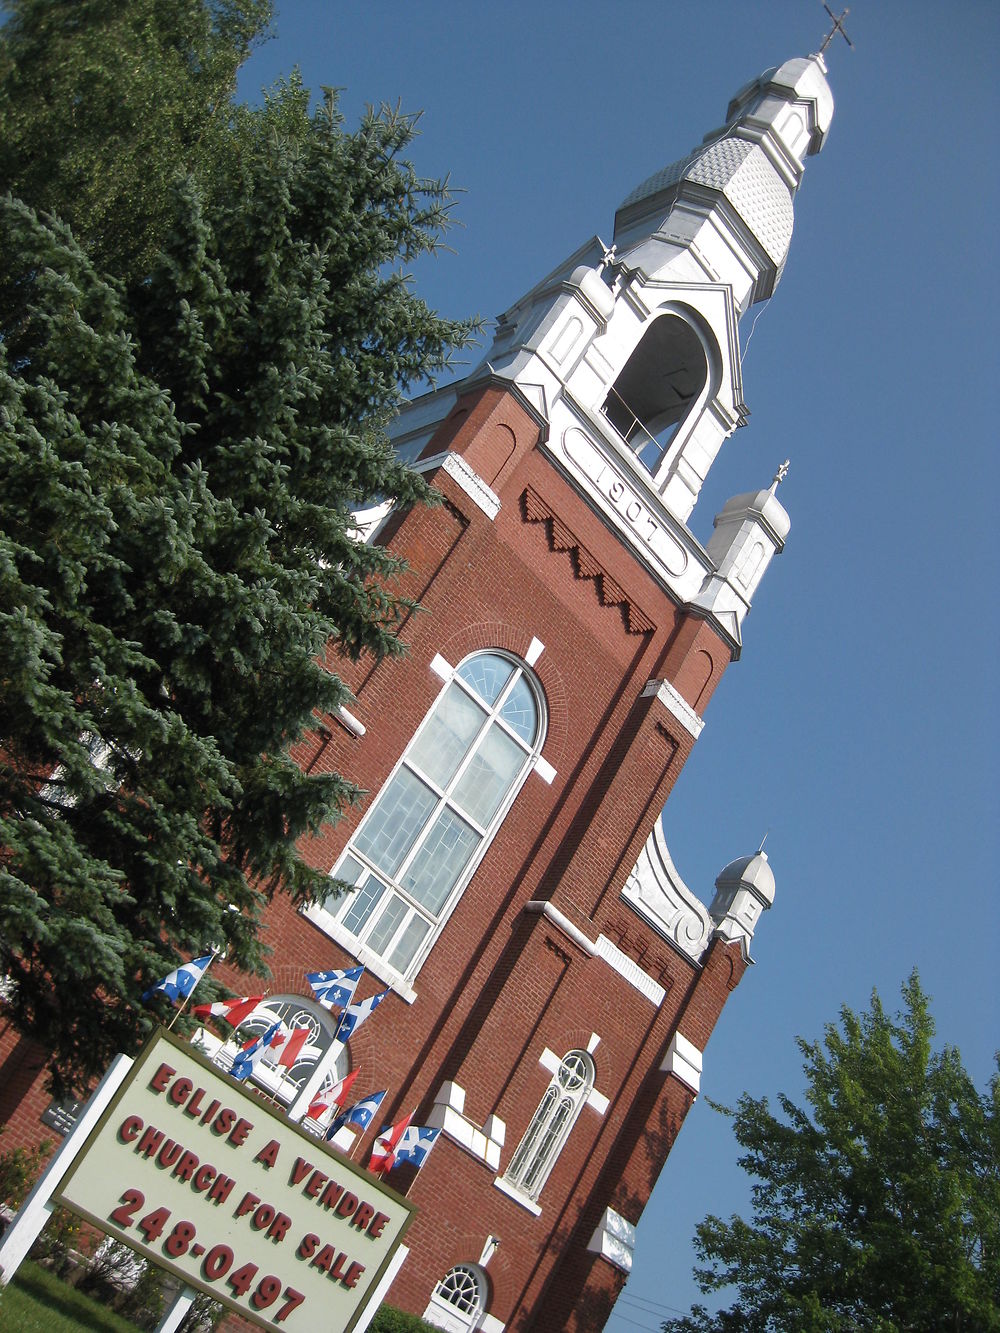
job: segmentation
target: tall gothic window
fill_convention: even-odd
[[[531,1199],[536,1199],[563,1147],[582,1106],[593,1088],[595,1077],[595,1064],[587,1052],[572,1049],[562,1060],[507,1168],[505,1180]]]
[[[413,978],[472,874],[539,753],[545,735],[540,691],[529,669],[512,656],[492,651],[469,656],[452,674],[331,873],[354,887],[348,895],[327,898],[320,915],[333,923],[331,933],[378,974],[389,980]]]

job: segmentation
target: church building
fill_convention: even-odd
[[[690,153],[641,182],[618,207],[611,246],[589,238],[502,315],[486,357],[467,377],[407,404],[391,431],[396,449],[440,491],[440,505],[358,515],[362,538],[387,544],[409,564],[402,591],[421,605],[403,624],[404,657],[376,664],[329,657],[354,699],[294,750],[306,770],[340,772],[372,795],[303,848],[307,859],[353,887],[303,912],[278,895],[268,915],[274,977],[266,1002],[241,1030],[240,1040],[280,1018],[310,1035],[292,1070],[263,1062],[254,1078],[300,1120],[314,1096],[356,1070],[351,1096],[386,1090],[377,1117],[364,1131],[339,1130],[335,1143],[363,1164],[379,1129],[406,1116],[440,1132],[421,1170],[399,1165],[385,1180],[418,1207],[383,1299],[451,1333],[598,1333],[628,1275],[637,1223],[699,1087],[709,1036],[750,961],[751,936],[774,897],[774,877],[763,850],[726,865],[704,903],[676,871],[659,819],[728,665],[740,657],[744,622],[771,559],[782,551],[790,526],[768,458],[759,489],[727,501],[704,547],[687,526],[704,481],[725,440],[747,421],[741,378],[739,319],[774,292],[786,263],[805,160],[824,145],[834,109],[821,54],[770,69],[735,95],[723,124]],[[364,965],[356,999],[387,995],[346,1044],[335,1040],[338,1015],[315,1001],[304,974]],[[203,1043],[218,1063],[231,1062],[237,1047],[206,1031]],[[253,984],[218,963],[212,973],[240,995]]]

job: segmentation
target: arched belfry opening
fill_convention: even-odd
[[[679,427],[705,387],[708,376],[708,362],[702,342],[689,322],[677,314],[664,313],[651,322],[612,386],[603,405],[603,411],[611,423],[650,472],[656,473]]]

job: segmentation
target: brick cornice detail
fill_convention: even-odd
[[[628,632],[635,635],[651,633],[655,628],[654,622],[641,610],[621,587],[605,570],[597,559],[533,488],[526,487],[521,497],[524,516],[528,523],[544,523],[550,550],[569,554],[576,576],[592,580],[601,605],[608,607],[620,607],[623,611]]]

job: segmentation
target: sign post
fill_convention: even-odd
[[[61,1145],[19,1210],[0,1242],[0,1287],[6,1285],[14,1274],[52,1213],[51,1197],[67,1173],[113,1097],[130,1071],[133,1063],[132,1058],[120,1053],[111,1064]]]

